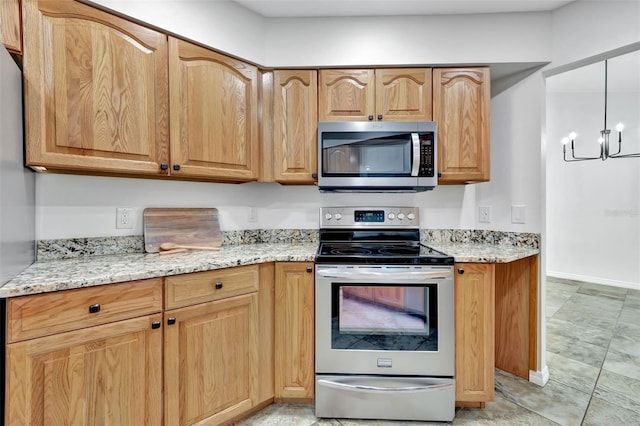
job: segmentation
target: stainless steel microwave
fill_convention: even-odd
[[[318,184],[320,191],[361,192],[419,192],[433,189],[437,184],[438,175],[437,166],[437,127],[435,122],[370,122],[319,122],[318,127]]]

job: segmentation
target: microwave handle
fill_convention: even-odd
[[[411,133],[412,145],[412,154],[413,152],[412,159],[413,159],[412,163],[411,176],[413,177],[417,177],[419,172],[420,160],[420,142],[418,133]]]

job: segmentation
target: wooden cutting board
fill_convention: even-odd
[[[218,210],[214,208],[146,208],[143,213],[143,222],[146,253],[157,253],[161,243],[169,242],[182,245],[191,245],[221,247],[221,234],[218,217]]]

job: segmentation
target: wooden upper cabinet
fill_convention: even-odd
[[[319,121],[366,121],[375,114],[375,91],[374,70],[370,69],[354,70],[324,69],[319,71]]]
[[[171,97],[171,175],[233,181],[257,181],[259,169],[258,98],[258,72],[256,67],[184,41],[169,37],[169,74]]]
[[[317,70],[275,70],[273,74],[273,145],[273,166],[274,180],[280,183],[313,184],[317,179],[317,108]]]
[[[22,53],[22,40],[20,12],[20,0],[0,0],[0,43],[4,44],[7,50],[17,53]]]
[[[161,164],[168,161],[168,111],[167,40],[165,35],[75,1],[24,0],[24,29],[26,34],[24,48],[24,65],[27,165],[99,173],[162,174]]]
[[[371,121],[375,120],[400,121],[432,121],[432,85],[431,68],[391,68],[389,69],[337,70],[330,69],[320,70],[319,99],[319,121]]]
[[[432,75],[431,68],[414,68],[402,69],[375,69],[376,91],[376,119],[388,121],[432,121]]]
[[[434,100],[434,119],[438,126],[438,170],[441,174],[439,184],[454,184],[489,181],[490,177],[490,131],[490,81],[489,68],[437,68],[433,69]]]

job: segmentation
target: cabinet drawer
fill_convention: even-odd
[[[173,276],[166,278],[165,309],[171,309],[253,292],[258,291],[259,275],[259,265],[246,266]]]
[[[9,343],[107,323],[142,316],[162,311],[162,278],[152,279],[63,291],[12,298],[7,301],[7,339]]]

